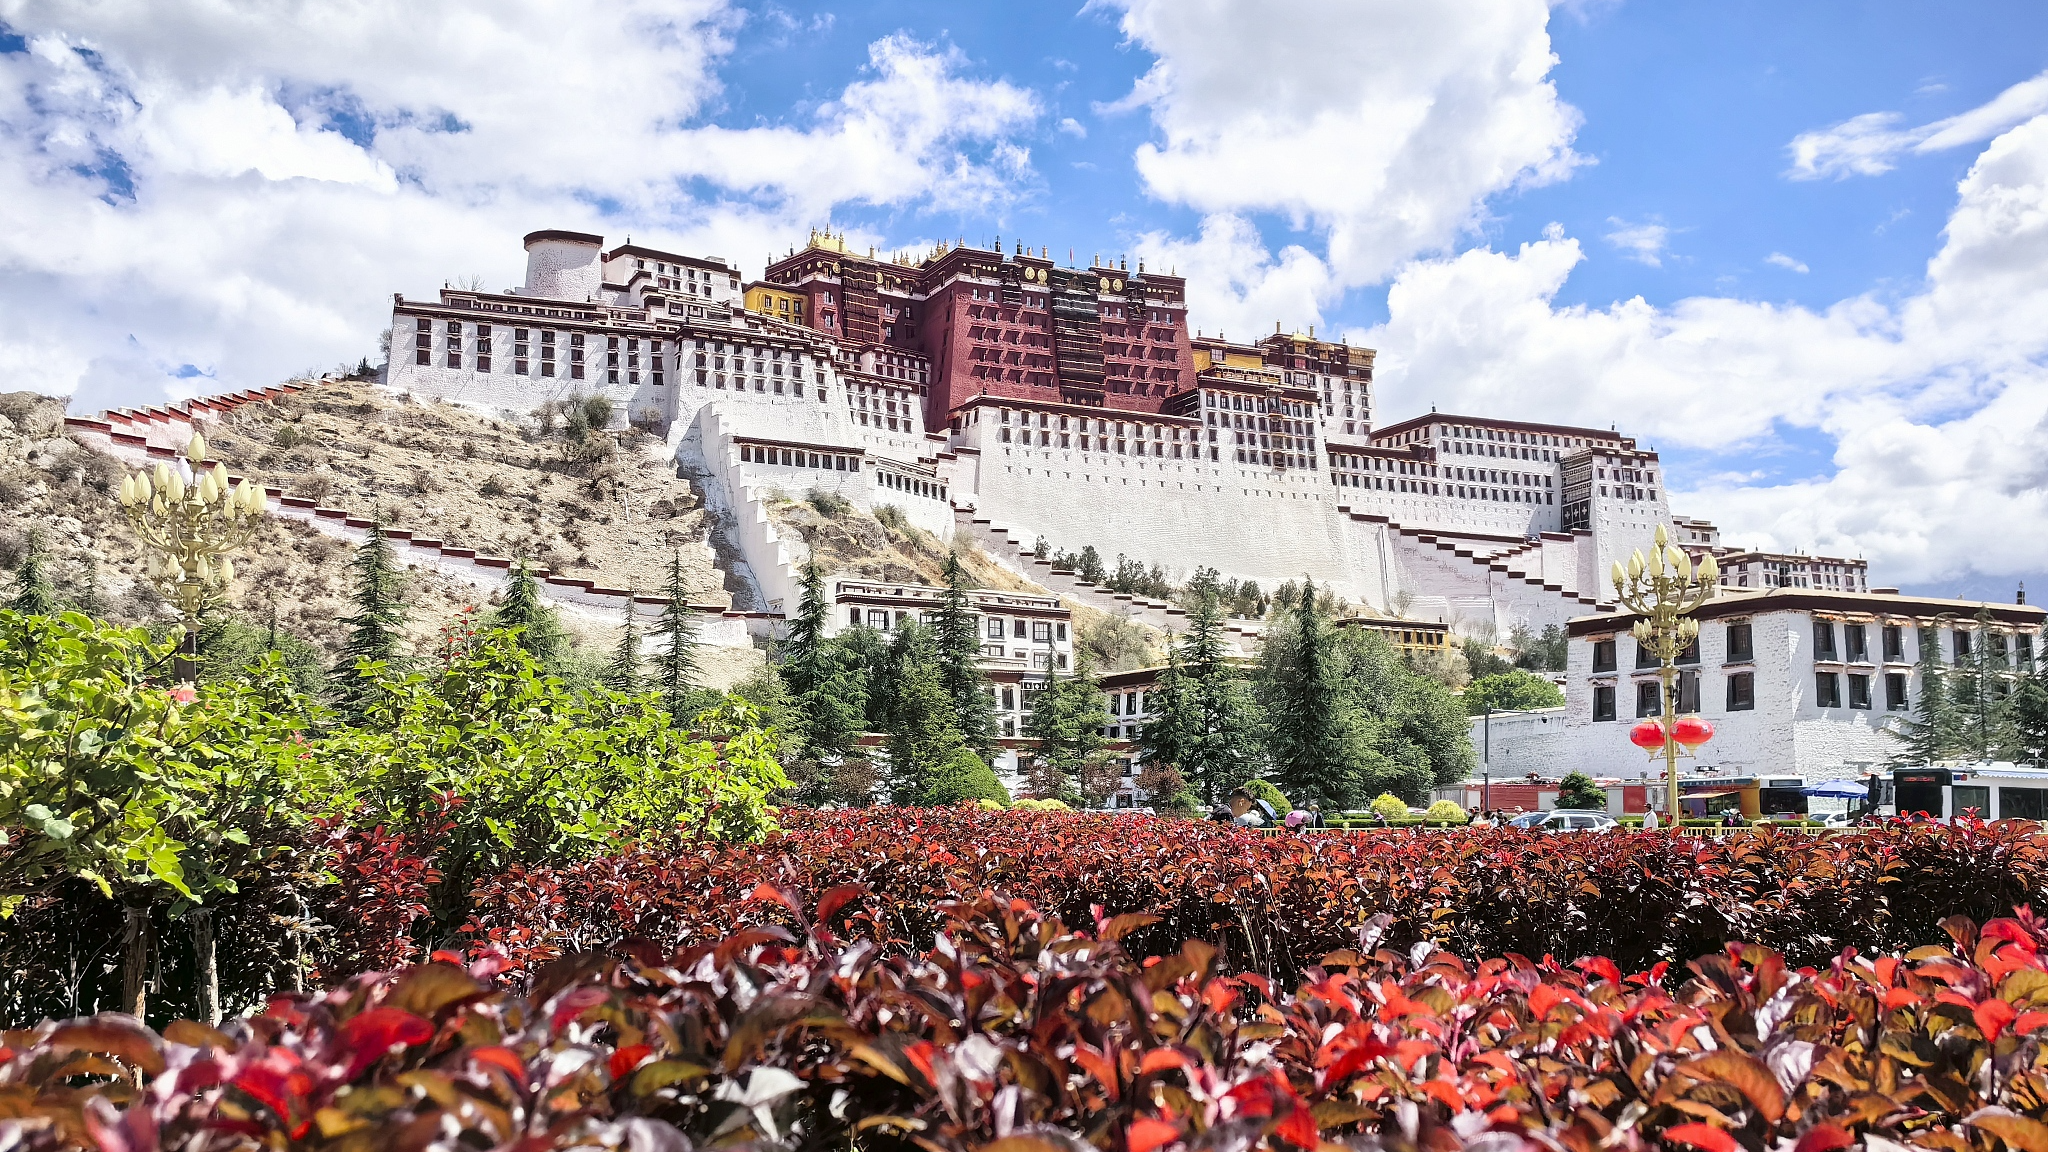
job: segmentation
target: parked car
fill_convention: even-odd
[[[1541,831],[1551,833],[1582,832],[1598,832],[1610,830],[1617,826],[1617,822],[1605,813],[1586,810],[1558,810],[1529,813],[1511,820],[1509,825],[1528,831]]]

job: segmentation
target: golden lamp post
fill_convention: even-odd
[[[222,591],[234,579],[235,568],[228,554],[248,544],[267,508],[267,493],[247,478],[232,486],[223,463],[204,466],[208,446],[202,435],[194,433],[181,459],[132,474],[123,480],[119,498],[128,518],[151,551],[148,576],[180,612],[184,638],[174,672],[182,682],[196,680],[199,612],[208,597]]]
[[[1618,561],[1613,564],[1612,578],[1618,601],[1640,617],[1631,631],[1638,644],[1659,659],[1662,702],[1660,722],[1637,725],[1646,737],[1631,736],[1641,747],[1662,749],[1666,765],[1667,816],[1675,825],[1679,815],[1678,760],[1680,744],[1693,747],[1711,737],[1711,728],[1694,717],[1678,718],[1678,671],[1674,661],[1698,638],[1698,621],[1687,616],[1715,594],[1719,566],[1711,555],[1703,557],[1696,569],[1684,552],[1670,544],[1666,528],[1660,522],[1655,531],[1654,546],[1648,558],[1638,549],[1625,565]]]

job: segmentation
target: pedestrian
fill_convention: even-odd
[[[1230,793],[1229,808],[1232,823],[1248,827],[1264,827],[1270,822],[1264,813],[1271,812],[1270,807],[1253,797],[1246,789],[1239,788]]]
[[[1658,817],[1655,808],[1646,808],[1642,825],[1642,829],[1647,832],[1655,832],[1658,827]]]
[[[1311,805],[1309,809],[1311,826],[1317,828],[1326,827],[1319,802]]]
[[[1310,824],[1311,814],[1305,809],[1296,809],[1289,812],[1284,819],[1284,824],[1288,829],[1298,831]]]

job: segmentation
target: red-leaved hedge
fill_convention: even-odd
[[[718,938],[763,916],[744,896],[764,881],[814,897],[841,884],[862,883],[878,902],[877,940],[922,941],[940,926],[938,905],[993,890],[1028,900],[1071,923],[1085,922],[1093,907],[1160,918],[1125,943],[1139,953],[1171,951],[1190,938],[1222,947],[1229,963],[1284,979],[1349,940],[1374,915],[1389,915],[1388,940],[1401,948],[1424,941],[1465,956],[1606,956],[1631,971],[1689,959],[1737,938],[1780,950],[1795,964],[1826,963],[1845,946],[1872,952],[1903,951],[1940,937],[1940,920],[1955,914],[1985,921],[2024,903],[2048,904],[2048,841],[2034,824],[1897,824],[1824,838],[1759,829],[1718,841],[1639,832],[1549,837],[1508,830],[1326,832],[1271,836],[1218,824],[1129,816],[985,811],[965,808],[785,811],[784,832],[758,844],[645,844],[620,854],[569,866],[524,868],[487,880],[475,890],[467,944],[495,944],[522,966],[634,936],[670,948]]]
[[[522,996],[490,983],[503,961],[433,962],[314,994],[277,996],[263,1013],[217,1031],[181,1021],[159,1034],[111,1014],[7,1035],[0,1056],[0,1148],[113,1152],[332,1149],[752,1148],[804,1152],[1337,1152],[1342,1147],[1408,1150],[1798,1152],[1914,1147],[1959,1152],[2037,1152],[2048,1145],[2047,924],[2025,910],[1983,925],[1950,919],[1951,945],[1869,960],[1846,951],[1817,968],[1795,969],[1771,949],[1731,944],[1691,963],[1692,978],[1670,992],[1660,971],[1630,974],[1605,957],[1571,964],[1385,948],[1378,919],[1349,947],[1309,963],[1291,995],[1258,974],[1235,974],[1200,940],[1139,960],[1118,939],[1158,925],[1142,915],[1099,920],[1093,932],[1074,932],[1022,902],[989,897],[945,910],[953,924],[924,952],[879,948],[867,938],[889,903],[853,887],[829,890],[816,908],[765,886],[753,895],[809,927],[800,936],[769,926],[671,951],[642,941],[540,967]]]

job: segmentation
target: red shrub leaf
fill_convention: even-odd
[[[1131,1122],[1126,1131],[1126,1141],[1128,1152],[1151,1152],[1163,1146],[1180,1140],[1183,1136],[1178,1126],[1164,1121],[1147,1117],[1141,1117]]]
[[[1662,1135],[1666,1141],[1702,1149],[1706,1152],[1740,1152],[1740,1146],[1732,1136],[1725,1131],[1703,1123],[1692,1122],[1666,1129]]]

